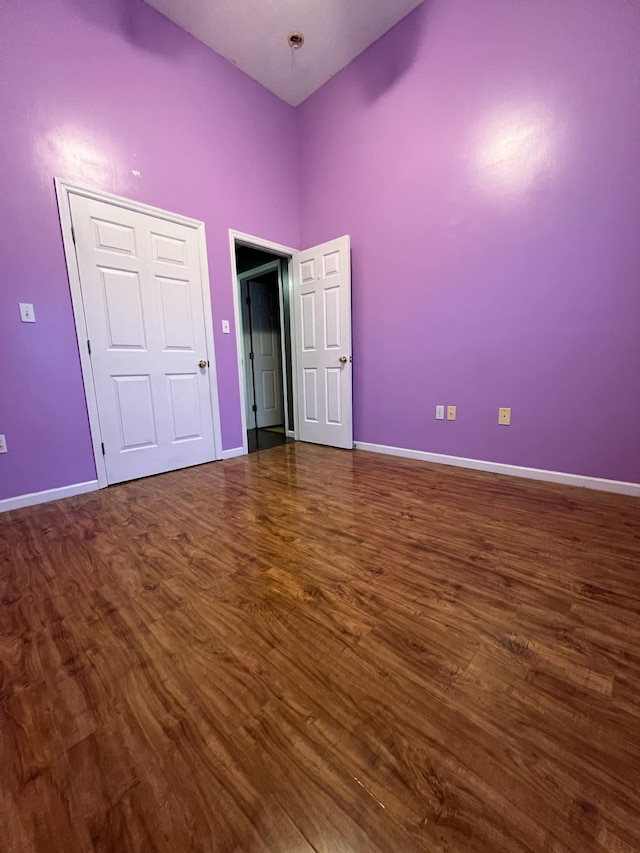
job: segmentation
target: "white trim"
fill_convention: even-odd
[[[64,487],[51,489],[39,492],[26,494],[10,498],[0,500],[0,513],[43,503],[57,500],[98,490],[99,486],[97,479]]]
[[[69,280],[88,415],[98,484],[98,488],[105,488],[108,484],[105,461],[101,448],[102,440],[91,360],[85,343],[88,338],[79,270],[73,238],[70,196],[76,195],[121,207],[128,210],[166,220],[196,230],[203,296],[204,320],[208,360],[210,364],[208,371],[209,387],[212,405],[215,459],[222,459],[222,445],[219,402],[209,275],[204,222],[108,193],[94,191],[55,177],[54,181],[59,211],[64,251]]]
[[[94,460],[99,488],[105,488],[108,484],[105,460],[100,448],[102,440],[97,405],[97,398],[94,385],[91,361],[86,344],[88,337],[79,273],[73,238],[70,199],[72,185],[56,178],[54,182],[58,204],[62,234],[64,252],[68,274],[81,368],[89,421]]]
[[[225,460],[233,458],[240,456],[246,455],[246,452],[243,447],[238,447],[227,450],[222,450],[222,459]]]
[[[103,191],[99,191],[84,187],[59,178],[54,178],[58,198],[67,194],[76,194],[96,201],[103,202],[124,208],[128,210],[155,217],[196,229],[203,224],[202,221],[156,207],[134,200]]]
[[[237,272],[236,255],[236,245],[242,245],[279,255],[288,263],[290,298],[293,292],[294,258],[298,255],[298,250],[253,236],[233,229],[229,229],[229,239],[231,263],[238,372],[239,391],[241,410],[242,437],[243,443],[243,454],[248,454],[247,421],[245,385],[245,375],[243,361],[242,317],[239,284],[240,276],[246,276]],[[291,311],[291,351],[293,376],[295,376],[295,359],[293,314]],[[294,410],[296,414],[293,437],[297,439],[297,426],[298,422],[297,407],[296,383],[294,381],[293,396]],[[266,268],[274,268],[275,261],[262,266]],[[285,395],[284,403],[288,425],[287,399]],[[279,275],[280,291],[283,287],[282,275]],[[286,375],[286,367],[283,362],[283,374]],[[250,270],[250,274],[255,275],[257,270]],[[284,316],[282,312],[281,317],[283,322]]]
[[[234,249],[233,241],[251,248],[256,248],[284,256],[293,255],[297,254],[299,250],[241,232],[234,229],[229,229],[230,241]]]
[[[356,449],[416,460],[501,474],[554,483],[640,497],[640,484],[567,473],[478,460],[389,446],[360,442],[355,442]]]
[[[279,259],[259,266],[238,274],[237,273],[237,278],[239,281],[243,281],[255,278],[269,272],[278,270],[280,266],[280,259]]]
[[[278,265],[278,294],[280,318],[280,339],[281,357],[282,391],[285,435],[291,432],[289,418],[289,392],[287,374],[286,343],[286,335],[284,305],[284,294],[283,259],[281,259]],[[292,362],[293,366],[293,353],[291,349],[291,334],[289,338]],[[289,305],[291,308],[291,290],[289,293]]]
[[[214,336],[214,323],[211,299],[211,287],[209,274],[205,224],[201,220],[194,226],[197,235],[203,297],[204,321],[207,350],[207,356],[209,363],[207,370],[212,410],[214,446],[215,460],[222,459],[222,440],[221,421]]]

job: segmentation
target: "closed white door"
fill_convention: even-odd
[[[294,304],[297,357],[298,413],[298,434],[300,440],[343,448],[353,448],[352,403],[351,288],[350,237],[346,236],[299,253]]]
[[[248,281],[248,289],[250,301],[251,333],[253,348],[253,367],[255,382],[256,419],[258,428],[278,426],[284,423],[282,369],[279,310],[279,295],[277,283],[269,283],[261,281]]]
[[[208,365],[203,289],[206,285],[200,267],[197,235],[193,228],[78,195],[69,196],[94,381],[108,482],[115,483],[211,461],[215,458],[212,401],[207,373]]]
[[[254,377],[252,360],[253,356],[251,329],[249,290],[248,281],[244,280],[241,284],[242,322],[244,376],[246,423],[247,429],[255,429],[257,425],[254,388]]]

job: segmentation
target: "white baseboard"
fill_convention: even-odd
[[[295,439],[295,432],[292,430],[286,430],[286,436],[289,438]]]
[[[222,459],[224,460],[229,459],[240,456],[245,455],[244,447],[238,447],[227,450],[222,450]]]
[[[78,495],[97,490],[99,486],[97,479],[85,482],[39,492],[26,494],[6,499],[0,500],[0,513],[3,512],[61,499]]]
[[[545,470],[446,455],[362,442],[355,442],[356,449],[423,461],[537,480],[640,497],[640,484]]]

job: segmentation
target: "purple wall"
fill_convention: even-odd
[[[297,187],[291,188],[291,166],[297,162],[294,110],[138,0],[26,0],[0,4],[0,257],[0,431],[6,434],[10,453],[0,457],[0,499],[94,479],[95,474],[53,182],[54,175],[206,221],[224,448],[242,444],[235,338],[221,333],[219,319],[234,317],[227,228],[231,227],[296,247],[300,241]],[[34,302],[37,324],[27,326],[19,321],[17,301]]]
[[[640,463],[640,5],[632,0],[429,0],[298,109],[300,160],[296,149],[295,111],[138,0],[28,0],[0,6],[0,258],[0,432],[6,433],[11,452],[0,458],[0,499],[95,478],[53,183],[55,175],[205,220],[207,229],[224,448],[241,445],[235,338],[221,335],[219,320],[234,315],[227,229],[233,227],[293,246],[314,244],[346,232],[353,235],[355,418],[357,440],[639,482]],[[456,423],[434,421],[435,403],[458,405]],[[17,301],[34,302],[38,323],[19,323]],[[303,238],[299,241],[299,207],[290,169],[300,164]],[[513,407],[512,427],[497,427],[497,406]]]
[[[640,483],[640,4],[631,0],[428,0],[298,109],[303,243],[306,247],[347,232],[353,237],[355,437],[363,441]],[[433,409],[437,403],[458,405],[457,422],[435,422]],[[513,408],[511,428],[497,426],[498,406]]]

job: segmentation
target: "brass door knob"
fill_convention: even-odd
[[[339,362],[342,364],[346,364],[348,360],[349,359],[345,356],[341,356],[340,358],[339,356]]]
[[[204,360],[200,360],[198,364],[199,367],[202,368],[206,368],[208,365],[208,361]]]

